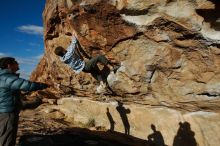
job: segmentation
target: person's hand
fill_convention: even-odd
[[[68,15],[67,19],[70,24],[73,24],[75,22],[75,18],[79,15],[75,14],[77,15],[72,14],[68,14]]]
[[[74,37],[78,38],[78,36],[77,32],[73,29],[72,34],[72,36],[76,36]]]

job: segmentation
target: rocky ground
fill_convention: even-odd
[[[107,129],[103,128],[97,127],[92,122],[84,124],[77,122],[76,124],[72,121],[63,113],[60,110],[56,105],[56,98],[44,98],[39,106],[39,102],[36,102],[36,96],[33,97],[27,98],[26,97],[25,101],[27,108],[21,111],[20,115],[18,133],[17,142],[22,146],[38,146],[42,145],[53,146],[65,146],[69,145],[84,146],[95,145],[100,146],[104,145],[109,146],[127,146],[136,145],[135,143],[139,142],[139,145],[144,145],[148,143],[144,140],[118,132],[111,131]],[[96,95],[98,100],[100,95]],[[72,95],[66,95],[67,98]],[[42,92],[45,94],[47,92]]]

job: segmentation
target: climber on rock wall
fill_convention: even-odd
[[[61,61],[69,66],[75,73],[79,73],[82,71],[86,73],[91,73],[91,74],[94,78],[100,82],[100,86],[98,87],[97,88],[97,93],[101,93],[105,92],[107,81],[106,82],[107,77],[106,72],[110,72],[108,74],[112,71],[116,72],[119,67],[120,67],[119,64],[115,64],[110,62],[104,55],[98,55],[89,59],[88,61],[84,61],[84,60],[80,53],[79,48],[81,48],[80,44],[77,39],[77,35],[76,31],[73,31],[73,35],[72,40],[70,44],[67,49],[64,48],[60,46],[56,47],[54,53],[58,56],[60,56]],[[103,68],[102,70],[99,69],[98,64],[99,63],[105,66]]]

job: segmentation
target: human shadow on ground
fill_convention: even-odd
[[[116,123],[115,122],[109,110],[109,108],[105,109],[107,110],[106,113],[107,116],[110,124],[110,129],[108,130],[113,131],[114,131],[114,127]]]
[[[165,144],[164,139],[160,131],[156,130],[156,126],[153,124],[151,124],[151,128],[153,131],[153,133],[149,135],[148,134],[147,141],[147,145],[150,146],[168,146],[166,145]]]
[[[42,134],[32,134],[32,133],[24,135],[20,137],[18,146],[72,146],[70,145],[79,146],[88,146],[92,145],[97,146],[104,146],[102,145],[109,146],[167,146],[164,141],[164,139],[160,131],[156,130],[156,126],[152,123],[151,128],[153,131],[153,133],[148,135],[147,140],[145,140],[129,135],[118,132],[112,131],[92,131],[85,128],[74,128],[62,129],[62,134],[60,131],[59,134],[53,132],[49,134],[48,133],[44,134],[41,130]],[[195,133],[191,130],[190,125],[188,122],[180,122],[179,124],[179,128],[175,137],[174,136],[173,146],[197,146],[196,140],[194,139]]]
[[[126,135],[130,135],[130,125],[128,119],[127,114],[130,114],[131,110],[130,112],[130,109],[126,109],[123,105],[123,103],[119,101],[117,101],[118,103],[118,107],[117,105],[116,109],[118,112],[122,120],[124,126],[125,132]]]
[[[195,133],[191,130],[190,125],[190,123],[188,122],[180,122],[179,124],[179,128],[175,137],[174,136],[173,146],[197,146],[197,143],[195,137],[194,139]]]
[[[51,134],[46,135],[42,134],[29,134],[21,136],[20,140],[19,141],[19,146],[74,146],[92,146],[90,145],[97,146],[132,146],[136,145],[141,146],[146,146],[146,141],[132,136],[126,135],[122,133],[110,131],[105,132],[103,131],[91,131],[87,129],[79,128],[71,128],[73,129],[64,130],[62,134]]]

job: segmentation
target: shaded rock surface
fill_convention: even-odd
[[[40,63],[32,74],[31,79],[36,81],[45,82],[52,85],[48,92],[39,92],[35,95],[44,97],[45,102],[52,104],[68,118],[60,120],[62,121],[89,123],[99,129],[108,129],[106,113],[107,107],[117,120],[123,122],[116,124],[115,131],[124,132],[123,125],[129,122],[130,126],[129,134],[127,129],[125,133],[143,139],[148,139],[147,144],[152,145],[158,142],[152,140],[153,127],[156,127],[155,135],[159,136],[159,143],[164,143],[168,145],[179,146],[186,145],[215,146],[220,144],[219,126],[220,96],[220,61],[219,57],[220,53],[220,12],[219,14],[220,4],[218,0],[156,0],[152,1],[140,0],[81,0],[77,1],[69,0],[47,0],[43,16],[44,20],[44,31],[45,53]],[[103,54],[113,62],[120,62],[121,66],[115,73],[111,72],[108,76],[107,80],[111,89],[115,94],[114,96],[110,94],[100,95],[94,94],[99,83],[89,74],[84,73],[76,74],[59,60],[59,59],[54,53],[54,49],[58,46],[63,46],[65,49],[70,43],[73,29],[78,33],[78,39],[83,48],[80,51],[85,60],[99,54]],[[116,107],[123,102],[126,108],[130,109],[130,114],[125,119],[124,124]],[[68,22],[68,14],[74,15],[73,21]],[[190,141],[190,144],[185,142],[184,137]],[[70,97],[67,99],[61,99],[65,97]],[[57,100],[50,99],[52,97]]]

